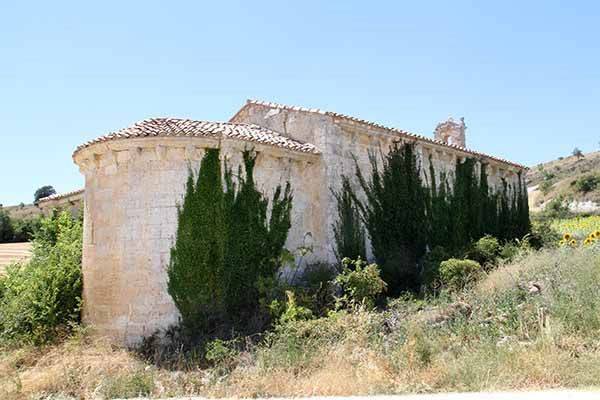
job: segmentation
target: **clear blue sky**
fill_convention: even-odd
[[[570,153],[576,145],[586,152],[598,149],[600,138],[600,3],[589,1],[490,2],[474,1],[405,2],[351,1],[238,1],[193,1],[5,2],[0,6],[0,203],[7,205],[31,201],[36,187],[51,183],[60,193],[82,187],[84,181],[71,159],[73,148],[87,140],[153,116],[171,116],[210,120],[227,120],[249,97],[341,112],[429,136],[437,123],[451,115],[466,118],[468,147],[530,165]]]

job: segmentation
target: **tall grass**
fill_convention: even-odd
[[[560,248],[522,254],[510,263],[502,265],[462,291],[443,294],[435,299],[419,300],[404,298],[391,301],[385,311],[358,310],[335,312],[324,318],[302,321],[291,321],[279,326],[258,344],[233,353],[219,347],[219,352],[228,356],[212,368],[173,371],[147,364],[134,353],[112,347],[106,343],[83,335],[67,342],[42,349],[33,347],[0,351],[0,398],[15,399],[37,394],[66,394],[82,398],[124,397],[142,394],[159,397],[183,395],[228,396],[366,395],[380,393],[397,393],[564,388],[582,388],[597,385],[600,380],[600,256],[598,248]]]

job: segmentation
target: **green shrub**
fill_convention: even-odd
[[[454,258],[442,262],[440,265],[440,277],[444,285],[449,288],[459,290],[463,288],[474,279],[476,275],[481,269],[481,265],[476,261],[465,259],[454,259]]]
[[[279,320],[283,324],[299,320],[307,320],[313,317],[312,311],[306,307],[300,306],[296,303],[296,298],[294,292],[290,291],[286,291],[287,301],[283,313],[280,315]]]
[[[207,324],[212,321],[217,328],[225,318],[244,330],[248,327],[248,320],[255,318],[261,303],[261,294],[267,293],[273,285],[275,276],[291,224],[290,218],[291,214],[292,198],[290,185],[275,188],[268,217],[269,200],[255,188],[253,176],[255,157],[250,151],[243,152],[245,171],[245,176],[238,170],[239,181],[234,183],[232,172],[226,167],[223,175],[218,149],[209,149],[202,160],[197,178],[190,172],[182,205],[178,211],[178,224],[176,240],[171,252],[171,261],[168,267],[168,290],[181,314],[183,325],[195,332],[210,330]]]
[[[600,176],[594,174],[590,174],[581,177],[576,180],[574,184],[577,190],[582,193],[587,193],[593,191],[597,188],[600,183]]]
[[[69,212],[64,213],[43,219],[41,223],[46,236],[41,235],[34,240],[32,259],[26,264],[10,266],[0,280],[0,339],[26,341],[38,343],[49,341],[56,337],[62,330],[69,329],[71,325],[78,322],[82,287],[81,263],[82,249],[82,221],[71,217]],[[55,239],[49,241],[48,236]]]
[[[551,223],[545,220],[535,221],[532,224],[532,231],[527,239],[530,245],[535,249],[540,249],[544,247],[551,248],[557,246],[560,239],[561,235],[557,230],[553,229]]]
[[[123,399],[143,397],[149,396],[155,388],[153,372],[138,370],[131,373],[127,373],[123,375],[112,376],[106,379],[100,386],[100,392],[103,398],[110,399],[120,398]]]
[[[539,190],[543,193],[541,194],[547,195],[551,190],[553,186],[553,181],[551,180],[543,180],[539,185]]]
[[[205,359],[215,365],[226,370],[230,369],[235,363],[236,356],[239,354],[235,346],[235,340],[231,341],[225,341],[220,339],[216,339],[206,343],[205,354]]]
[[[469,253],[469,258],[476,261],[482,265],[489,264],[495,264],[501,250],[501,246],[499,241],[494,237],[490,235],[486,235],[473,244],[471,251]]]
[[[28,218],[26,219],[14,219],[13,222],[14,229],[14,233],[13,242],[27,242],[32,240],[39,229],[40,225],[40,218]]]
[[[370,154],[371,176],[367,181],[356,162],[356,175],[360,185],[365,194],[366,202],[356,201],[370,236],[374,255],[382,270],[382,275],[389,288],[392,295],[408,290],[417,291],[421,282],[417,261],[424,255],[426,250],[428,229],[426,208],[427,198],[427,191],[421,180],[420,165],[417,161],[415,147],[411,144],[401,144],[395,143],[383,160],[383,164],[380,169],[375,154]]]
[[[239,167],[237,174],[237,182],[233,181],[232,171],[226,168],[225,175],[226,190],[225,194],[226,240],[223,283],[224,287],[224,300],[228,314],[244,319],[253,318],[260,303],[260,294],[256,285],[260,280],[274,278],[281,265],[281,261],[289,256],[284,248],[291,225],[292,194],[289,182],[284,187],[276,186],[271,201],[256,188],[253,176],[256,158],[255,154],[250,151],[243,151],[244,175]]]
[[[324,263],[316,263],[314,264],[310,264],[306,266],[303,272],[301,280],[301,284],[305,285],[309,287],[317,287],[330,281],[334,279],[336,275],[336,269],[334,266]]]
[[[439,279],[439,269],[441,262],[445,261],[451,257],[450,253],[442,246],[435,246],[430,252],[426,254],[423,260],[423,281],[426,287],[435,289],[438,285]]]
[[[342,177],[342,187],[339,193],[333,192],[337,202],[337,207],[338,219],[333,227],[334,238],[336,246],[335,251],[339,262],[346,257],[353,259],[362,258],[366,258],[366,252],[365,231],[360,216],[359,210],[354,200],[355,196],[349,181],[348,177]]]
[[[356,176],[365,195],[364,202],[354,198],[367,229],[377,263],[381,265],[383,279],[387,282],[391,295],[396,295],[404,291],[419,291],[425,277],[419,265],[426,253],[426,249],[442,246],[454,253],[460,253],[474,240],[486,234],[492,235],[503,241],[524,237],[530,230],[529,212],[527,194],[523,176],[520,172],[514,184],[504,180],[497,190],[491,190],[488,184],[486,165],[481,163],[477,174],[478,160],[471,158],[456,161],[451,188],[444,173],[438,173],[431,163],[429,170],[429,187],[421,179],[421,164],[413,143],[395,143],[383,158],[381,169],[374,154],[370,154],[371,166],[371,179],[366,179],[356,162]],[[441,179],[440,185],[436,179],[438,175]]]
[[[336,268],[332,265],[321,263],[307,265],[304,271],[299,285],[293,288],[299,304],[310,309],[315,316],[325,316],[335,305],[335,286],[333,281],[337,273]]]
[[[375,305],[375,299],[387,289],[387,284],[381,279],[379,266],[376,264],[368,264],[360,258],[356,260],[351,260],[346,257],[343,261],[344,268],[341,273],[336,277],[335,282],[341,286],[344,295],[339,300],[342,305],[364,305],[371,308]]]
[[[383,314],[360,310],[351,313],[344,310],[330,312],[327,317],[316,319],[291,321],[284,324],[278,324],[273,331],[266,334],[264,341],[257,350],[257,364],[266,373],[271,373],[274,369],[281,368],[298,373],[305,372],[314,361],[322,365],[325,361],[325,357],[330,357],[332,350],[342,343],[346,343],[349,349],[353,349],[366,343],[376,341],[381,338],[380,334],[382,330],[383,320]]]
[[[568,206],[568,201],[562,196],[557,196],[546,204],[540,216],[544,219],[552,219],[565,218],[570,217],[571,213]]]
[[[521,246],[517,243],[513,241],[504,244],[501,249],[499,255],[500,258],[506,261],[512,261],[520,254],[521,250]],[[525,242],[523,243],[527,243],[529,242]]]
[[[178,225],[175,244],[172,249],[170,263],[168,270],[168,290],[181,314],[183,324],[192,329],[200,328],[210,312],[222,311],[224,289],[222,285],[226,230],[225,223],[223,193],[221,178],[221,166],[218,150],[208,149],[201,162],[200,171],[195,181],[191,170],[188,179],[183,204],[178,211]]]

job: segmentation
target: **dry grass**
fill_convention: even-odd
[[[5,267],[10,264],[16,262],[21,261],[25,261],[30,258],[31,254],[31,243],[26,242],[24,243],[4,243],[0,244],[0,273],[2,273]]]
[[[56,395],[70,396],[75,398],[88,399],[124,397],[136,397],[140,395],[150,395],[154,397],[178,396],[194,393],[201,393],[202,382],[206,373],[199,371],[189,371],[185,373],[160,370],[139,360],[134,352],[112,346],[109,342],[100,338],[93,338],[81,334],[60,344],[41,348],[27,347],[16,349],[5,349],[0,354],[0,398],[8,400]]]
[[[369,395],[384,393],[408,393],[454,391],[528,390],[575,387],[590,387],[600,382],[600,353],[596,352],[574,357],[572,351],[577,342],[523,346],[507,349],[494,347],[473,349],[457,356],[444,352],[437,354],[428,363],[422,359],[422,350],[413,340],[393,351],[394,357],[361,346],[339,345],[325,351],[312,363],[301,370],[282,368],[266,370],[249,358],[247,364],[239,366],[227,376],[212,375],[210,371],[166,371],[145,364],[128,351],[117,349],[102,341],[87,339],[81,342],[71,342],[44,349],[22,349],[3,354],[0,358],[0,398],[8,400],[55,395],[86,399],[123,397],[134,397],[141,394],[153,397],[181,396],[193,394],[212,397],[313,396]]]
[[[600,323],[594,316],[599,315],[600,303],[596,299],[600,282],[600,255],[593,249],[558,249],[531,253],[491,273],[473,288],[433,303],[420,303],[410,300],[399,300],[384,312],[361,311],[337,313],[326,319],[294,322],[279,328],[262,343],[213,368],[171,371],[146,363],[133,352],[112,346],[107,342],[80,332],[62,343],[42,348],[25,347],[0,350],[0,398],[9,400],[57,394],[86,399],[136,396],[140,394],[156,397],[194,395],[216,397],[344,395],[464,391],[527,390],[565,388],[590,388],[600,383]],[[434,311],[447,312],[450,303],[458,300],[470,304],[473,312],[467,316],[455,316],[441,324],[422,317]],[[527,283],[533,280],[541,284],[542,292],[535,294],[527,294]]]

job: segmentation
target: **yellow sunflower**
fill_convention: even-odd
[[[575,239],[571,239],[569,242],[569,245],[572,247],[576,247],[577,245],[577,241]]]
[[[565,233],[563,236],[563,240],[567,241],[567,242],[571,240],[572,239],[572,235],[569,233]]]

